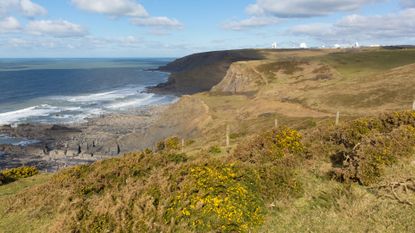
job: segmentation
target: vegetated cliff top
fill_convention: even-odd
[[[173,73],[172,74],[167,83],[159,85],[158,87],[153,90],[158,91],[168,91],[183,94],[191,94],[203,91],[207,91],[220,82],[225,75],[230,65],[234,62],[248,60],[256,60],[264,58],[260,51],[261,50],[247,49],[244,50],[238,50],[218,51],[194,54],[178,59],[166,65],[159,68],[159,70]]]

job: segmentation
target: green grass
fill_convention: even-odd
[[[193,157],[173,153],[174,149],[166,148],[158,153],[133,153],[117,158],[101,161],[88,166],[73,167],[57,173],[52,178],[48,175],[39,175],[14,182],[0,187],[0,232],[106,232],[209,232],[214,231],[231,232],[410,232],[415,226],[415,207],[404,203],[392,195],[389,189],[379,189],[381,185],[404,181],[414,176],[413,155],[402,156],[394,163],[386,164],[381,175],[372,186],[362,185],[354,181],[348,182],[333,179],[332,170],[339,168],[330,159],[335,152],[341,149],[333,135],[339,130],[347,133],[348,122],[337,128],[327,122],[321,125],[307,127],[300,133],[286,129],[260,133],[255,137],[242,139],[235,151],[220,156],[206,156],[201,150]],[[413,117],[395,113],[393,118],[385,116],[388,123],[382,126],[393,129],[402,124],[414,127]],[[406,192],[402,187],[395,190],[402,200],[415,202],[412,188]],[[408,140],[400,140],[403,148],[410,150],[413,143]],[[357,135],[356,143],[363,138]]]
[[[387,50],[373,51],[351,52],[332,53],[324,56],[319,59],[333,67],[345,77],[362,76],[380,73],[383,71],[391,69],[397,67],[406,65],[411,64],[415,62],[415,49],[410,49],[406,50]]]
[[[47,214],[48,213],[43,213],[44,215],[37,219],[31,218],[31,211],[25,211],[14,213],[9,213],[5,214],[7,210],[8,206],[8,198],[12,197],[19,193],[31,188],[37,185],[43,184],[49,181],[52,175],[49,174],[40,174],[35,176],[18,180],[12,183],[5,185],[0,186],[0,232],[5,233],[21,233],[32,232],[37,233],[46,232],[51,220]]]

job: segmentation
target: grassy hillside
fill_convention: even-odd
[[[363,49],[359,50],[241,50],[198,54],[178,60],[161,69],[173,72],[171,82],[160,89],[187,93],[202,92],[182,97],[180,101],[167,109],[146,133],[166,137],[173,136],[144,151],[127,154],[121,157],[67,169],[50,176],[43,174],[0,186],[0,232],[412,232],[415,224],[415,111],[409,111],[415,98],[415,49]],[[226,126],[230,127],[230,147],[225,147]],[[123,143],[138,144],[131,135],[125,135]],[[334,125],[336,111],[340,111],[340,125]],[[181,138],[185,139],[185,146],[181,147]]]
[[[346,77],[363,76],[373,74],[378,74],[390,69],[414,63],[415,53],[415,49],[404,49],[402,50],[371,50],[355,52],[352,51],[348,52],[332,53],[324,57],[322,60],[337,70]]]
[[[227,148],[219,147],[215,150],[193,153],[181,152],[179,140],[172,138],[160,143],[156,152],[147,151],[128,154],[123,157],[99,162],[89,166],[80,166],[64,170],[50,178],[44,175],[2,186],[0,232],[25,232],[32,229],[42,232],[206,232],[214,231],[227,232],[308,232],[364,232],[368,231],[397,232],[411,232],[414,226],[415,176],[414,162],[415,136],[415,112],[400,112],[373,118],[364,118],[346,122],[339,126],[326,123],[299,132],[285,127],[263,132],[246,139],[228,153],[220,153]],[[33,186],[22,190],[23,185]]]

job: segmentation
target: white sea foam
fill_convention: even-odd
[[[109,113],[113,113],[119,111],[123,111],[146,106],[168,103],[174,101],[173,96],[162,96],[151,93],[143,93],[141,87],[127,88],[111,91],[86,95],[70,96],[57,96],[45,97],[34,102],[46,104],[37,104],[34,106],[4,113],[0,113],[0,125],[11,124],[13,125],[27,122],[36,123],[68,124],[85,122],[89,118],[97,117]]]
[[[39,105],[26,108],[18,110],[2,113],[0,113],[0,125],[9,124],[17,122],[23,119],[26,119],[30,117],[34,117],[47,116],[51,114],[60,112],[61,110],[56,107],[45,104],[41,104],[43,105]]]
[[[146,105],[154,98],[154,94],[147,94],[143,98],[127,99],[129,100],[120,101],[110,104],[106,105],[105,107],[109,109],[116,110],[120,110],[133,107],[138,107]]]
[[[57,99],[64,100],[71,102],[95,102],[106,101],[110,101],[136,95],[143,91],[144,89],[143,87],[140,87],[136,88],[125,88],[107,92],[97,93],[85,95],[71,96],[63,96],[57,97]]]

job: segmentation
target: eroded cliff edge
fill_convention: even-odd
[[[212,87],[220,83],[225,76],[232,63],[240,61],[257,60],[263,59],[263,56],[260,50],[248,49],[243,50],[218,51],[194,54],[178,59],[166,65],[159,68],[160,71],[169,72],[171,73],[168,82],[164,83],[152,88],[151,91],[158,92],[163,92],[179,94],[192,94],[205,91],[209,91]]]

